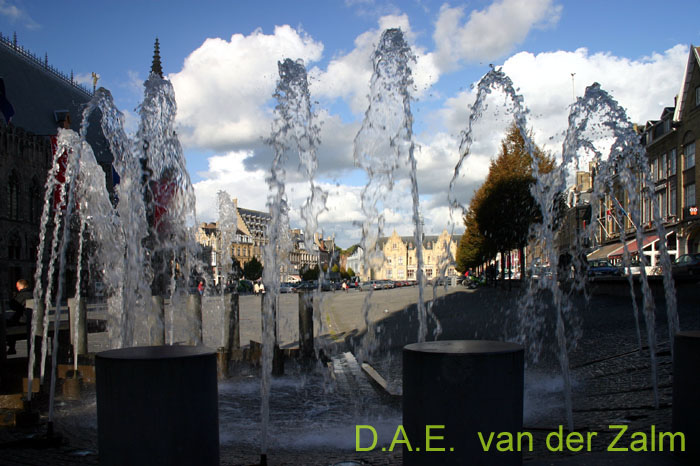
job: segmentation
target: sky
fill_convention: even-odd
[[[447,202],[448,187],[460,155],[460,144],[475,96],[475,85],[493,64],[509,75],[529,110],[528,123],[538,145],[555,156],[560,150],[571,104],[595,81],[625,108],[629,119],[636,124],[659,118],[664,107],[674,105],[691,44],[700,45],[700,1],[504,0],[441,1],[415,0],[196,1],[165,0],[82,1],[0,0],[0,31],[6,38],[17,34],[18,44],[41,57],[48,55],[48,63],[92,87],[91,72],[100,75],[98,85],[110,89],[130,131],[137,129],[137,108],[143,97],[143,85],[151,66],[155,37],[159,39],[164,76],[173,83],[178,106],[177,129],[197,198],[197,220],[217,221],[216,193],[223,189],[244,208],[267,211],[267,183],[273,152],[267,143],[274,115],[277,62],[287,58],[305,60],[316,123],[321,130],[315,183],[328,193],[326,209],[318,218],[325,237],[334,236],[342,248],[360,242],[362,221],[361,194],[368,176],[353,163],[353,142],[367,110],[373,52],[384,29],[400,27],[416,59],[411,65],[414,84],[412,90],[413,138],[416,145],[417,179],[425,234],[438,234],[445,228],[463,229]],[[510,119],[495,95],[486,113],[474,125],[474,143],[456,185],[455,196],[464,206],[484,179]],[[384,216],[384,234],[412,235],[410,179],[404,163],[379,206]],[[299,211],[310,190],[292,153],[286,172],[291,226],[301,226]]]

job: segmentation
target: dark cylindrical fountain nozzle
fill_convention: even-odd
[[[403,348],[403,426],[411,448],[404,444],[403,461],[404,466],[426,466],[436,464],[436,457],[442,466],[455,466],[469,464],[492,465],[522,465],[521,452],[498,452],[492,441],[490,451],[485,452],[480,442],[479,433],[488,440],[490,434],[508,432],[515,436],[522,431],[524,375],[524,350],[520,345],[505,342],[468,340],[464,341],[438,341],[410,344]]]
[[[679,445],[675,446],[675,452],[690,464],[698,464],[700,460],[700,403],[697,388],[700,384],[700,345],[700,331],[684,331],[676,334],[674,340],[673,369],[672,429],[674,433],[681,432],[685,437],[685,451],[680,451]]]
[[[101,466],[197,465],[219,466],[219,439],[216,353],[202,346],[157,346],[126,348],[101,352],[95,356],[99,456]]]

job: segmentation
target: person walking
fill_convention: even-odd
[[[7,326],[19,326],[24,316],[27,330],[27,336],[28,342],[31,331],[32,310],[26,308],[26,301],[33,298],[33,294],[29,286],[29,282],[25,279],[21,279],[16,282],[16,290],[10,302],[10,309],[14,311],[14,315],[7,321]],[[16,342],[19,338],[17,336],[7,337],[7,354],[12,355],[16,354]]]
[[[198,285],[198,291],[201,297],[202,295],[203,297],[205,286],[203,281],[200,281]]]
[[[253,290],[255,295],[258,295],[260,291],[260,286],[256,281],[254,284]]]
[[[346,292],[347,294],[348,288],[347,281],[343,281],[342,286],[342,290]]]

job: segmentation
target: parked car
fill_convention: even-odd
[[[672,264],[672,276],[700,276],[700,253],[692,253],[690,254],[685,254],[678,257]]]
[[[316,290],[318,286],[316,281],[302,281],[298,283],[297,283],[295,288],[295,292],[311,291]]]
[[[592,260],[588,263],[588,276],[592,277],[595,276],[622,276],[622,268],[612,265],[608,260],[604,259],[596,259]]]
[[[373,280],[369,280],[371,281],[362,282],[359,287],[360,292],[361,291],[378,290],[383,289],[383,285],[382,285],[381,281]]]
[[[646,275],[652,275],[652,267],[648,265],[650,259],[645,254],[644,264],[639,259],[635,259],[631,261],[628,268],[625,268],[624,273],[626,275],[637,275],[641,274],[641,269],[644,265],[645,269]]]
[[[290,282],[280,283],[280,293],[292,293],[296,291],[296,287],[295,284],[289,283]]]

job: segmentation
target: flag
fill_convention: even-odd
[[[14,109],[12,105],[9,101],[6,96],[5,84],[3,78],[0,78],[0,111],[3,115],[7,124],[9,124],[12,118],[15,113]]]

